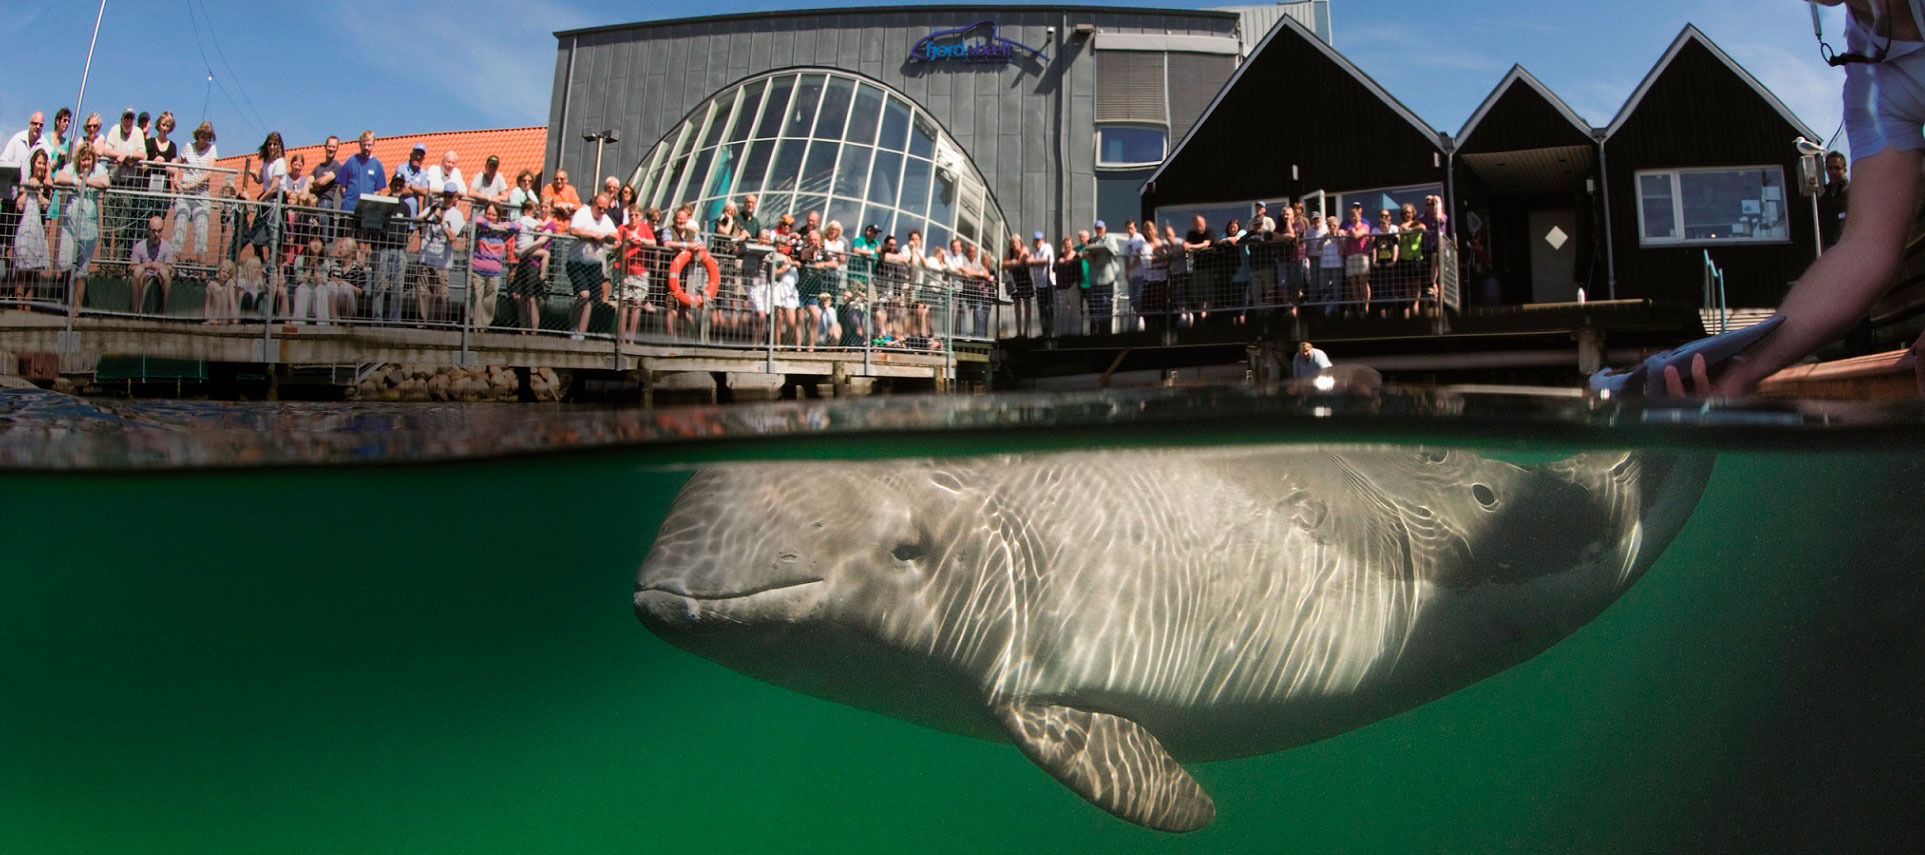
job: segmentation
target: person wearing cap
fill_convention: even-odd
[[[1253,212],[1246,230],[1251,233],[1264,235],[1266,239],[1277,227],[1276,221],[1269,216],[1266,201],[1256,201],[1253,206]]]
[[[499,170],[500,160],[498,156],[491,154],[484,160],[484,171],[469,182],[467,196],[477,207],[484,207],[490,203],[506,205],[509,190],[505,176]]]
[[[430,200],[433,195],[429,188],[425,166],[426,146],[422,143],[415,143],[411,149],[407,161],[396,168],[394,174],[402,180],[402,188],[399,193],[410,219],[415,218],[422,209],[424,202]]]
[[[99,153],[101,162],[115,166],[113,179],[116,186],[130,186],[139,174],[139,162],[146,156],[146,134],[135,125],[135,111],[129,106],[123,111],[119,123],[107,130],[105,138],[106,151]]]
[[[421,280],[417,292],[417,307],[420,319],[425,323],[438,320],[450,289],[450,272],[454,269],[455,245],[467,223],[457,204],[464,187],[452,179],[443,183],[436,198],[422,217],[420,256]]]

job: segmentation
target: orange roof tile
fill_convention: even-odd
[[[522,168],[539,174],[544,166],[546,126],[504,129],[429,133],[375,138],[374,153],[389,173],[407,160],[407,155],[417,142],[428,146],[427,164],[437,164],[445,151],[453,150],[458,153],[458,165],[464,178],[483,172],[486,156],[495,155],[500,158],[500,171],[511,189],[514,185],[514,178]],[[244,154],[218,159],[217,166],[239,169],[258,169],[258,164],[249,161],[258,157],[253,149],[248,149]],[[309,168],[325,157],[320,144],[288,148],[287,155],[303,154]],[[354,137],[346,136],[337,156],[344,159],[357,151]]]

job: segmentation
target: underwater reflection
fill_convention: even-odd
[[[907,461],[722,464],[701,468],[678,496],[638,574],[633,604],[642,623],[671,643],[767,682],[953,732],[1008,742],[1081,797],[1124,820],[1168,832],[1197,830],[1215,819],[1214,802],[1179,764],[1276,752],[1345,732],[1438,698],[1538,654],[1594,618],[1648,569],[1694,511],[1715,457],[1693,451],[1590,451],[1527,467],[1453,448],[1292,445]]]

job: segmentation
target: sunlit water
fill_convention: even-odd
[[[416,425],[405,410],[98,407],[69,400],[9,401],[0,492],[10,531],[0,612],[0,852],[1163,852],[1898,852],[1925,849],[1925,455],[1912,411],[1859,418],[1650,417],[1479,403],[1316,403],[1262,397],[1149,394],[1137,398],[969,399],[892,416],[883,404],[637,413],[463,410]],[[1540,656],[1412,711],[1291,751],[1188,767],[1217,803],[1215,824],[1185,836],[1148,831],[1108,816],[1056,783],[1009,745],[961,737],[780,689],[668,646],[637,623],[630,599],[637,568],[691,467],[706,461],[1046,452],[1116,446],[1359,441],[1465,446],[1512,459],[1546,459],[1578,446],[1678,444],[1721,451],[1701,504],[1658,563],[1601,616]],[[440,460],[410,467],[169,468],[167,459],[224,466],[225,454],[268,463]],[[338,425],[360,420],[369,435],[341,457]],[[508,442],[503,425],[527,435],[545,424],[559,439]],[[245,437],[277,426],[303,447]],[[61,455],[108,469],[62,471]],[[463,452],[525,456],[447,461]]]

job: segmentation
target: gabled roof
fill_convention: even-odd
[[[1466,121],[1456,136],[1456,141],[1461,145],[1485,118],[1490,111],[1514,85],[1522,84],[1532,89],[1546,101],[1574,127],[1587,136],[1593,135],[1593,128],[1558,96],[1520,65],[1515,64]]]
[[[1185,146],[1213,116],[1226,95],[1235,89],[1247,70],[1251,68],[1279,35],[1288,32],[1306,45],[1318,51],[1334,65],[1352,78],[1435,145],[1441,153],[1443,147],[1437,130],[1426,123],[1354,64],[1294,19],[1286,16],[1281,18],[1247,55],[1201,114],[1203,118],[1196,122],[1169,152],[1163,162],[1145,183],[1146,187],[1158,180],[1171,163],[1175,162]]]
[[[483,172],[486,157],[492,154],[500,157],[500,169],[511,188],[518,170],[525,169],[540,175],[543,168],[547,131],[545,126],[519,128],[429,133],[375,138],[374,154],[390,172],[407,161],[407,154],[417,142],[428,148],[427,164],[438,163],[444,151],[453,150],[458,153],[458,166],[464,177]],[[303,154],[310,168],[325,157],[321,144],[287,148],[287,155]],[[249,157],[256,157],[251,146],[237,154],[219,159],[217,166],[240,169]],[[337,156],[344,159],[356,152],[355,131],[342,134],[342,144]],[[587,186],[585,178],[571,183]]]
[[[1607,128],[1606,137],[1615,135],[1634,113],[1642,100],[1687,44],[1695,42],[1701,45],[1748,86],[1754,90],[1784,119],[1808,138],[1817,139],[1817,134],[1788,108],[1780,99],[1693,25],[1687,23],[1662,56],[1642,80]]]

